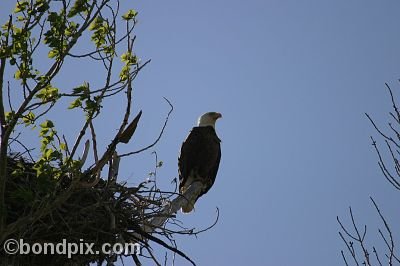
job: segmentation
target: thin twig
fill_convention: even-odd
[[[119,155],[121,158],[127,156],[140,153],[151,148],[158,143],[158,142],[161,138],[163,134],[165,129],[168,122],[169,117],[173,110],[173,106],[170,101],[166,98],[164,96],[165,101],[169,104],[170,108],[169,112],[168,113],[163,126],[158,137],[157,138],[153,143],[147,146],[146,147],[136,151],[123,154]]]

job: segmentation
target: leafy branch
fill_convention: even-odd
[[[171,102],[164,97],[170,108],[160,132],[154,142],[138,150],[119,155],[117,151],[119,143],[131,143],[136,129],[140,126],[141,110],[133,110],[133,84],[137,76],[150,60],[142,62],[134,49],[136,37],[133,33],[137,23],[138,12],[132,9],[121,14],[119,0],[17,0],[14,11],[0,29],[0,121],[1,127],[0,160],[0,243],[9,238],[26,238],[33,242],[56,242],[64,238],[77,242],[84,236],[86,241],[98,244],[127,242],[139,243],[146,254],[142,256],[132,255],[134,262],[140,266],[140,259],[148,257],[156,264],[160,264],[153,253],[151,244],[156,244],[183,257],[193,265],[193,260],[178,248],[174,238],[176,234],[195,235],[212,227],[197,231],[183,227],[181,222],[177,220],[176,213],[185,202],[188,194],[201,189],[201,185],[194,183],[183,196],[175,191],[161,191],[155,178],[146,178],[135,187],[118,182],[120,159],[141,153],[154,147],[162,137],[173,109]],[[112,134],[111,140],[103,153],[99,151],[95,121],[100,119],[106,99],[123,93],[121,105],[126,106],[121,115],[117,132]],[[88,76],[72,89],[56,82],[64,65],[72,62],[85,63],[93,62],[101,66],[104,75],[98,75],[94,81]],[[59,128],[60,121],[48,119],[50,114],[54,115],[56,106],[68,112],[80,112],[84,119],[72,143]],[[61,255],[53,256],[7,256],[0,244],[0,259],[7,264],[44,265],[64,264],[66,258]],[[115,254],[98,254],[93,256],[76,255],[71,262],[81,265],[87,265],[94,261],[112,263],[116,258]],[[30,154],[34,148],[19,138],[26,130],[37,131],[40,142],[39,155]],[[90,51],[80,52],[83,46]],[[89,38],[92,45],[84,45]],[[157,161],[156,169],[163,165]],[[69,106],[63,108],[66,100]]]

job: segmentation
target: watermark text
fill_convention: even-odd
[[[102,244],[100,250],[97,250],[94,243],[83,242],[85,240],[80,239],[79,243],[69,242],[65,239],[57,243],[30,243],[26,242],[22,239],[9,239],[4,242],[3,248],[7,255],[24,255],[33,254],[37,255],[41,254],[48,255],[66,255],[69,259],[74,255],[93,255],[104,254],[109,255],[113,254],[118,255],[131,255],[133,254],[140,255],[140,244],[136,243],[113,243],[115,244],[106,243]]]

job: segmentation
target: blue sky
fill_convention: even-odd
[[[224,117],[217,123],[217,132],[222,140],[222,159],[216,183],[209,193],[198,201],[195,213],[188,215],[177,214],[187,227],[205,228],[214,221],[216,206],[220,211],[219,222],[215,227],[197,237],[178,237],[178,246],[200,265],[343,265],[339,250],[345,248],[338,235],[337,215],[348,221],[348,206],[352,206],[360,224],[368,223],[368,238],[378,247],[383,248],[382,241],[376,239],[378,227],[382,228],[368,196],[374,197],[396,231],[395,222],[400,218],[396,203],[399,195],[383,178],[377,164],[377,157],[371,144],[370,135],[377,135],[363,113],[370,113],[383,127],[387,121],[391,105],[384,83],[388,82],[397,93],[400,85],[397,81],[400,70],[399,1],[294,1],[189,1],[124,1],[123,8],[131,7],[139,11],[137,31],[136,52],[142,60],[153,59],[136,80],[134,110],[143,109],[143,116],[133,143],[120,147],[120,153],[138,149],[152,142],[157,136],[169,109],[162,97],[166,97],[174,104],[174,110],[161,141],[153,149],[134,157],[124,158],[121,164],[120,179],[135,185],[143,180],[154,165],[154,158],[150,151],[156,151],[164,164],[157,177],[165,189],[171,188],[170,181],[177,176],[177,157],[182,142],[200,114],[209,111],[220,111]],[[122,106],[118,98],[105,103],[103,115],[96,123],[99,145],[106,147],[117,128]],[[94,67],[85,66],[71,60],[56,85],[67,90],[87,79],[94,85],[101,77]],[[79,114],[67,113],[60,109],[49,116],[60,119],[59,129],[72,139],[79,126]],[[177,257],[175,265],[188,265],[183,259]]]

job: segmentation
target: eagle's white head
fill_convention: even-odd
[[[199,117],[198,122],[198,126],[200,127],[211,126],[214,128],[215,128],[215,124],[217,119],[222,118],[222,117],[221,113],[215,112],[207,112]]]

